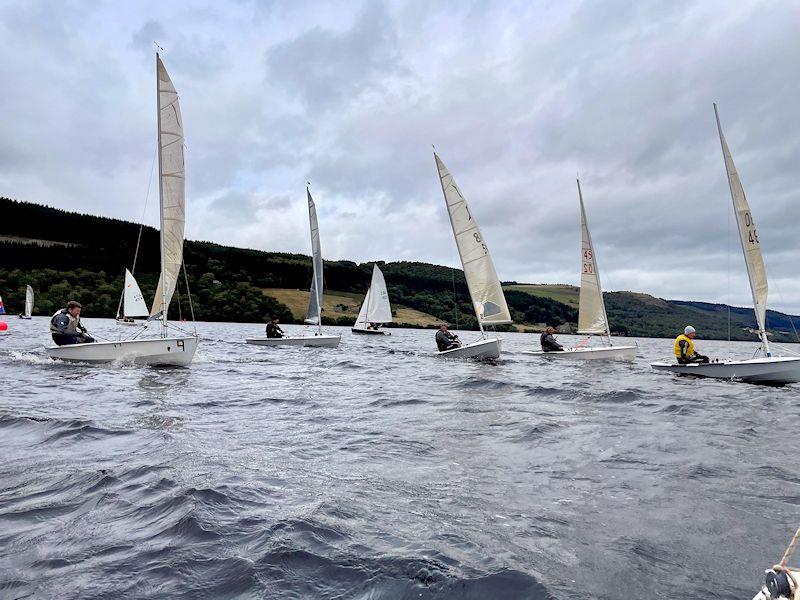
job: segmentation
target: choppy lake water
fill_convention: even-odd
[[[194,364],[184,369],[58,364],[46,358],[47,318],[8,319],[13,334],[0,338],[0,584],[1,598],[534,598],[726,598],[751,598],[762,580],[763,569],[778,561],[800,519],[799,387],[770,388],[737,383],[679,378],[651,371],[648,361],[670,356],[672,340],[640,339],[636,363],[551,363],[519,353],[538,344],[538,335],[504,334],[504,358],[496,364],[441,360],[432,356],[434,331],[394,330],[389,338],[352,336],[344,327],[339,349],[269,349],[244,345],[243,337],[264,333],[260,325],[198,323],[202,340]],[[700,351],[714,355],[751,356],[755,344],[698,341]],[[128,332],[108,321],[87,319],[90,332],[108,338]]]

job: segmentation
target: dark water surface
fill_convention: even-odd
[[[534,335],[505,334],[503,360],[496,365],[434,359],[432,331],[394,330],[390,338],[355,337],[345,328],[340,349],[266,349],[243,345],[242,338],[263,331],[260,325],[198,324],[203,338],[194,364],[184,369],[69,365],[52,362],[45,355],[47,319],[28,321],[9,320],[13,334],[0,338],[0,595],[4,598],[558,598],[751,598],[762,580],[761,571],[779,559],[800,518],[800,471],[797,467],[800,387],[770,388],[726,382],[690,380],[652,372],[647,361],[670,356],[670,340],[638,340],[640,356],[634,364],[548,362],[519,353],[539,341]],[[750,356],[755,344],[698,342],[702,352]],[[106,321],[87,321],[90,331],[108,338],[123,329]]]

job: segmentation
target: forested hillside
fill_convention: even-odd
[[[0,197],[0,292],[9,313],[22,311],[25,284],[31,284],[36,292],[35,314],[50,315],[72,297],[84,303],[86,315],[110,317],[116,314],[122,288],[124,269],[132,265],[140,228],[137,224],[114,219],[79,214]],[[278,315],[284,323],[299,319],[288,307],[261,290],[278,289],[308,289],[311,273],[311,259],[306,255],[257,251],[223,246],[209,242],[187,241],[185,245],[185,264],[197,320],[262,322],[270,315]],[[672,337],[690,322],[707,338],[728,339],[728,306],[686,301],[669,301],[638,293],[616,292],[604,294],[613,332],[624,335]],[[468,329],[477,327],[462,270],[418,262],[381,262],[392,304],[407,307]],[[524,328],[543,323],[560,325],[577,323],[577,287],[562,285],[529,285],[505,282],[504,289],[514,322]],[[356,264],[350,261],[325,261],[325,289],[350,294],[364,294],[369,284],[373,263]],[[159,271],[159,232],[152,227],[143,227],[135,273],[147,301],[151,301]],[[753,340],[754,319],[751,309],[731,308],[730,332],[733,339]],[[791,317],[769,310],[768,324],[776,340],[795,341]],[[171,309],[171,317],[189,316],[189,304],[184,281]],[[322,315],[325,323],[351,324],[352,317],[328,311]]]

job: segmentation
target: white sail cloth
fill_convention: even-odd
[[[162,257],[162,271],[160,276],[150,314],[155,315],[168,308],[176,287],[183,259],[183,251],[185,220],[185,188],[184,137],[183,126],[177,92],[160,58],[157,55],[157,92],[159,129],[158,134],[159,156]]]
[[[512,322],[500,282],[484,239],[470,211],[466,201],[450,173],[439,157],[434,153],[436,163],[456,243],[475,312],[481,324],[507,324]]]
[[[609,330],[596,258],[588,225],[579,180],[578,185],[582,237],[581,252],[581,274],[579,304],[578,333],[583,334],[609,334]]]
[[[149,313],[141,291],[136,280],[130,271],[126,268],[125,275],[125,284],[123,298],[123,309],[122,313],[124,317],[146,317]]]
[[[323,287],[323,265],[320,241],[320,236],[315,205],[309,190],[307,188],[307,194],[311,239],[313,273],[310,291],[310,296],[306,319],[306,323],[321,325],[321,314]]]
[[[377,265],[374,265],[372,276],[371,284],[368,290],[356,321],[355,327],[365,329],[368,323],[388,323],[393,321],[392,316],[388,293],[383,275]]]
[[[766,306],[768,294],[768,281],[755,224],[736,168],[722,131],[716,104],[714,104],[715,115],[735,213],[754,303],[754,310],[756,319],[762,339],[766,341]]]
[[[29,285],[26,286],[25,309],[25,317],[31,317],[34,304],[34,293],[33,288]]]

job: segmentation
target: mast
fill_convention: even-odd
[[[610,331],[610,326],[606,311],[596,257],[587,218],[586,217],[579,178],[576,178],[577,186],[579,194],[579,199],[582,222],[586,233],[590,250],[592,254],[592,260],[595,279],[596,280],[605,327],[605,333],[608,339],[609,345],[613,347]]]
[[[764,307],[760,303],[756,289],[753,282],[754,275],[747,249],[745,237],[742,231],[742,226],[733,178],[730,167],[733,166],[734,173],[738,179],[733,161],[723,135],[716,102],[713,104],[716,122],[725,164],[728,181],[736,219],[751,292],[755,317],[759,329],[758,334],[761,340],[763,349],[767,357],[771,356],[769,344],[764,320],[766,316],[766,293],[764,299]],[[760,246],[756,233],[750,210],[742,188],[742,197],[746,211],[750,219],[750,223],[744,223],[747,228],[753,227],[752,234],[755,238],[755,245]],[[766,285],[766,274],[759,248],[758,253]],[[762,309],[765,314],[763,320],[761,314]],[[741,181],[738,186],[741,187]]]
[[[160,235],[160,250],[162,289],[162,327],[161,336],[166,338],[167,332],[167,315],[168,311],[167,302],[167,290],[164,233],[163,178],[162,173],[163,168],[162,163],[161,126],[161,114],[160,95],[161,91],[159,74],[158,69],[159,55],[156,51],[157,104],[157,136],[159,179]]]

